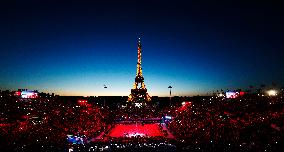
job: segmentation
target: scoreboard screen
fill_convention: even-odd
[[[231,92],[226,92],[226,98],[236,98],[240,95],[239,94],[238,92],[234,92],[230,91]]]
[[[38,97],[38,93],[33,91],[22,91],[21,94],[21,98],[37,98]]]

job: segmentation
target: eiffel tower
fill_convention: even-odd
[[[139,37],[138,39],[138,44],[137,42],[138,50],[138,57],[136,73],[135,81],[133,87],[133,89],[131,89],[131,93],[128,98],[128,101],[131,102],[145,103],[146,102],[151,101],[151,98],[147,92],[146,86],[145,86],[144,82],[144,78],[142,74],[142,65],[141,67],[142,59],[141,55],[142,53],[142,47],[141,42]]]

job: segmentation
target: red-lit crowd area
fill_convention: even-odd
[[[216,149],[223,151],[278,151],[283,146],[284,120],[284,115],[283,96],[271,97],[258,96],[249,96],[233,99],[227,99],[223,97],[211,97],[206,99],[202,99],[200,102],[192,102],[186,103],[180,108],[173,109],[174,120],[168,123],[168,127],[180,142],[183,146],[183,150],[201,150],[210,151]],[[188,143],[192,143],[189,146]]]
[[[164,113],[162,109],[158,106],[156,105],[130,105],[128,106],[119,106],[113,110],[113,113],[115,113],[115,120],[118,121],[140,121],[144,119],[159,118],[163,117]],[[141,107],[143,106],[143,108]]]
[[[1,151],[67,151],[68,145],[67,137],[69,136],[80,137],[83,141],[81,142],[87,142],[92,137],[101,134],[107,127],[108,122],[109,110],[98,106],[96,104],[80,103],[74,103],[66,101],[63,101],[54,96],[46,96],[35,99],[26,99],[18,98],[8,93],[2,93],[0,101],[1,103],[1,116],[0,129]]]
[[[146,105],[126,103],[126,105],[121,103],[104,106],[104,104],[86,99],[71,101],[69,99],[39,92],[37,98],[22,98],[12,92],[6,91],[1,91],[0,98],[0,104],[1,108],[0,117],[0,151],[280,151],[284,144],[284,105],[283,90],[278,93],[270,96],[259,94],[247,94],[233,98],[228,98],[218,95],[193,98],[189,100],[180,97],[178,101],[171,101],[172,105],[166,104],[150,103]]]

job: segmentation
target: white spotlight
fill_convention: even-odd
[[[275,90],[270,90],[267,92],[269,96],[276,96],[277,95],[277,91]]]

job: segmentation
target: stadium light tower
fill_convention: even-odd
[[[171,92],[172,86],[167,87],[170,89],[170,107],[171,105]]]
[[[104,89],[107,89],[107,87],[108,86],[104,85]],[[104,99],[104,108],[105,106],[105,100],[106,96]]]

